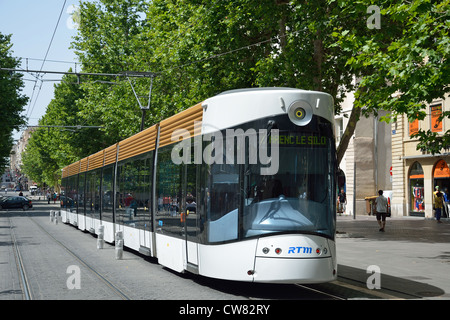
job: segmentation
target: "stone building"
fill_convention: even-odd
[[[428,107],[427,115],[424,120],[409,123],[406,116],[399,119],[393,128],[392,141],[393,185],[394,194],[392,206],[392,210],[396,215],[411,216],[420,216],[430,218],[434,217],[432,200],[432,196],[436,186],[439,186],[441,191],[450,190],[450,174],[448,165],[450,162],[450,145],[447,149],[441,150],[440,154],[433,155],[423,151],[417,150],[417,139],[409,138],[413,133],[420,129],[427,131],[435,132],[439,135],[443,135],[446,131],[450,129],[450,120],[446,117],[441,123],[437,119],[443,111],[450,111],[450,104],[447,97],[445,100],[441,99],[433,101]]]
[[[450,156],[449,149],[442,150],[440,154],[433,155],[416,149],[418,139],[411,139],[410,135],[420,129],[427,130],[443,135],[450,127],[450,121],[447,117],[441,122],[436,121],[442,111],[450,111],[450,104],[447,99],[434,101],[429,105],[427,115],[424,120],[409,123],[406,116],[399,117],[396,123],[389,124],[379,121],[377,117],[371,116],[367,118],[362,116],[357,126],[340,166],[343,176],[340,180],[347,193],[347,205],[346,214],[362,215],[367,214],[365,198],[377,195],[377,190],[382,189],[390,196],[390,203],[393,216],[413,216],[434,217],[432,202],[432,196],[435,186],[439,186],[441,191],[450,190],[450,174],[449,170]],[[335,117],[337,144],[348,121],[346,114],[350,114],[353,103],[353,95],[349,94],[343,104],[343,113]]]

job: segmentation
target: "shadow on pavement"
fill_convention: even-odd
[[[421,282],[410,279],[401,278],[388,275],[382,273],[380,276],[380,281],[381,289],[372,289],[385,294],[403,299],[435,298],[444,295],[445,291],[440,288]],[[366,270],[365,270],[343,265],[338,265],[338,279],[344,282],[367,289],[366,283],[371,274],[368,274]],[[416,280],[426,280],[429,278],[423,277],[416,277]]]

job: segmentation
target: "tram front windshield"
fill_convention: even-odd
[[[334,233],[333,195],[334,190],[330,171],[331,167],[329,161],[327,148],[317,149],[297,149],[280,147],[280,167],[278,173],[272,176],[264,176],[258,175],[253,165],[246,179],[249,185],[247,196],[245,200],[243,221],[244,227],[244,233],[246,237],[276,232],[290,231],[322,234],[331,238]]]
[[[275,175],[260,175],[260,165],[250,165],[245,173],[244,182],[247,192],[244,205],[243,225],[245,238],[258,235],[276,232],[287,232],[314,233],[334,238],[335,222],[334,208],[335,177],[334,146],[330,145],[335,141],[331,137],[280,131],[279,140],[279,169]]]
[[[334,139],[332,125],[326,120],[313,117],[311,123],[304,127],[295,126],[287,119],[276,118],[278,126],[278,137],[270,136],[270,143],[273,147],[273,139],[278,139],[279,163],[278,169],[274,175],[262,175],[260,170],[268,166],[260,163],[250,164],[247,160],[242,172],[238,166],[226,165],[215,165],[211,166],[212,182],[208,193],[210,201],[208,206],[209,218],[208,228],[209,232],[208,241],[213,242],[227,241],[279,233],[297,233],[314,234],[334,239],[335,230],[336,190],[335,183],[336,163]]]

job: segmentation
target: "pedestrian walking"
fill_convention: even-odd
[[[442,212],[443,205],[444,199],[442,192],[439,191],[439,186],[436,186],[435,189],[436,190],[433,194],[433,209],[435,210],[435,214],[437,222],[438,223],[442,223],[440,220]]]
[[[346,205],[347,202],[346,197],[346,193],[345,193],[343,188],[341,188],[341,190],[339,194],[338,195],[338,213],[345,213]]]
[[[379,231],[384,232],[385,227],[386,223],[386,218],[388,210],[388,202],[387,198],[383,196],[383,190],[379,190],[378,192],[379,196],[377,197],[375,201],[376,205],[376,215],[377,221],[380,227]]]
[[[448,190],[448,188],[445,188],[444,191],[443,195],[444,199],[444,212],[446,213],[446,217],[449,218],[450,218],[450,196]]]

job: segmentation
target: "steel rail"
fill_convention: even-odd
[[[8,217],[10,225],[10,234],[12,241],[12,245],[14,248],[14,254],[17,268],[19,273],[20,281],[20,285],[22,289],[22,293],[25,300],[33,300],[29,283],[26,273],[23,261],[19,248],[19,244],[16,237],[13,224],[11,219],[12,218]]]
[[[93,267],[70,249],[60,241],[57,239],[46,230],[37,222],[30,216],[28,216],[30,220],[34,222],[45,234],[58,244],[77,260],[88,269],[99,279],[116,294],[123,300],[131,300],[131,298],[129,297],[121,290],[110,281]]]

